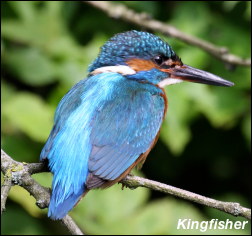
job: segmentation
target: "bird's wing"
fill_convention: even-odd
[[[112,76],[113,81],[111,81],[111,74],[103,74],[93,76],[81,81],[72,88],[63,98],[58,105],[55,115],[54,126],[40,156],[41,160],[48,159],[50,171],[54,174],[52,188],[53,189],[49,207],[48,215],[54,219],[62,218],[79,200],[85,190],[85,184],[88,173],[88,160],[91,152],[90,135],[92,118],[110,95],[116,82],[120,81],[121,76]]]
[[[151,93],[151,86],[148,90],[144,87],[152,85],[146,85],[135,82],[137,84],[122,90],[127,92],[122,92],[111,101],[106,102],[100,111],[94,117],[91,124],[92,128],[90,138],[92,148],[88,163],[90,172],[95,176],[107,180],[114,180],[127,170],[138,158],[141,154],[146,152],[150,147],[154,140],[160,128],[164,112],[165,103],[164,102],[163,97],[156,93]]]
[[[52,151],[53,145],[55,141],[56,136],[63,130],[67,122],[75,110],[81,105],[82,101],[82,96],[80,96],[84,93],[86,80],[81,80],[80,82],[74,85],[71,89],[61,100],[55,112],[54,123],[54,125],[52,129],[49,137],[42,151],[40,156],[40,160],[44,160],[44,159],[48,158],[49,153]]]
[[[40,156],[40,160],[48,159],[50,171],[54,174],[52,188],[53,189],[48,212],[48,216],[54,219],[60,219],[66,215],[79,200],[85,190],[84,185],[88,172],[88,159],[91,149],[89,142],[89,136],[90,132],[88,124],[89,120],[92,115],[92,105],[91,101],[85,103],[85,95],[90,96],[95,93],[92,89],[90,81],[86,80],[83,80],[78,83],[63,97],[58,106],[55,115],[54,126]]]
[[[85,184],[90,173],[106,179],[113,179],[121,173],[137,159],[139,155],[147,150],[158,131],[161,124],[164,107],[164,102],[161,97],[142,90],[137,88],[137,82],[133,85],[134,89],[130,89],[124,77],[115,73],[103,73],[91,77],[78,83],[66,94],[57,107],[53,129],[41,153],[41,159],[48,159],[50,171],[54,174],[52,187],[53,189],[49,209],[49,216],[55,219],[62,218],[78,201],[85,190]]]

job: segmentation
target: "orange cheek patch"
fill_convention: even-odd
[[[159,68],[155,63],[149,60],[137,59],[131,59],[126,62],[128,66],[129,66],[134,70],[137,72],[140,71],[146,71],[150,70],[154,68]]]

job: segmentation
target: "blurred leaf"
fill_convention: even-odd
[[[18,77],[27,84],[35,86],[47,84],[55,80],[55,74],[56,70],[55,66],[51,60],[39,50],[35,48],[28,48],[22,49],[9,51],[5,55],[4,61],[8,69],[13,75]]]
[[[49,228],[48,228],[41,224],[41,220],[39,220],[31,216],[25,212],[22,208],[7,204],[7,211],[2,215],[1,226],[1,234],[4,235],[50,235]]]
[[[61,40],[58,42],[54,42],[56,43],[55,47],[50,48],[51,52],[56,56],[59,61],[57,64],[58,68],[57,75],[64,86],[68,86],[67,90],[80,80],[86,78],[87,74],[88,67],[95,58],[99,52],[99,47],[103,44],[106,39],[104,35],[98,35],[91,40],[89,44],[84,47],[80,47],[70,40]]]
[[[2,140],[2,149],[16,160],[22,162],[38,162],[39,158],[39,152],[40,154],[42,148],[41,144],[35,143],[37,142],[32,142],[28,137],[17,132],[12,130],[10,131],[11,127],[13,129],[11,121],[10,124],[4,122],[5,126],[5,127],[1,128],[3,129]],[[6,127],[6,126],[10,126],[10,127]]]
[[[148,195],[148,190],[143,188],[139,188],[134,191],[126,188],[122,191],[120,185],[116,185],[106,190],[98,190],[90,191],[80,203],[73,211],[71,214],[77,222],[79,222],[82,226],[81,222],[85,221],[86,222],[84,227],[87,232],[92,232],[95,234],[110,234],[114,231],[113,227],[119,228],[121,224],[118,224],[118,227],[116,222],[125,222],[126,218],[131,217],[132,212],[146,202]],[[111,223],[113,226],[111,229]]]
[[[35,95],[30,93],[26,93],[22,92],[23,93],[17,93],[16,95],[3,105],[2,111],[4,116],[15,126],[21,130],[33,139],[37,141],[44,142],[47,138],[52,127],[52,121],[53,113],[52,109],[43,102],[39,97]]]
[[[140,12],[145,12],[150,15],[154,17],[155,16],[159,17],[158,16],[158,4],[154,1],[123,1],[127,7],[128,7],[135,10],[136,11],[142,13]]]
[[[207,30],[206,24],[207,26],[212,17],[209,12],[209,8],[207,8],[207,4],[204,2],[198,2],[198,4],[196,4],[192,1],[187,1],[176,5],[172,12],[173,18],[170,23],[177,27],[180,30],[185,33],[188,33],[195,36],[199,36],[204,37]],[[203,20],[201,21],[197,19],[199,19],[204,19],[204,22]]]
[[[46,172],[44,173],[34,174],[32,177],[39,183],[43,186],[46,187],[50,188],[51,187],[52,179],[52,174],[48,172]]]
[[[190,132],[189,128],[181,123],[179,122],[181,121],[176,119],[179,117],[171,116],[169,117],[171,118],[167,118],[163,123],[161,131],[160,136],[163,142],[168,146],[170,150],[173,154],[178,155],[183,151],[187,143],[189,142],[190,138]]]
[[[194,102],[194,106],[206,115],[213,125],[217,127],[234,125],[236,118],[240,116],[240,115],[248,105],[247,103],[247,99],[242,100],[242,94],[239,90],[232,88],[225,88],[221,87],[219,88],[215,87],[215,88],[208,86],[204,85],[188,84],[185,89],[189,96]],[[238,97],[241,99],[237,100],[237,98]]]
[[[53,2],[45,1],[42,8],[36,7],[32,7],[34,4],[34,2],[30,3],[26,2],[25,4],[30,5],[28,9],[20,3],[12,2],[13,3],[8,2],[15,11],[17,11],[22,18],[20,19],[5,19],[1,22],[3,39],[4,38],[17,42],[25,44],[29,44],[32,46],[41,46],[45,48],[54,40],[55,40],[63,34],[65,34],[65,30],[62,19],[60,14],[60,10],[62,6],[63,2],[59,1],[57,2]],[[29,21],[24,16],[23,18],[24,12],[29,12]],[[22,8],[20,8],[18,4],[22,5]]]
[[[245,15],[245,17],[243,17],[249,21],[251,21],[251,1],[247,1],[246,3],[247,5]]]
[[[235,6],[241,1],[223,1],[223,8],[228,11],[231,11],[234,7],[235,9]]]
[[[249,148],[251,148],[251,114],[250,114],[246,115],[246,116],[243,121],[242,126],[243,133],[248,143]]]
[[[1,101],[2,103],[8,101],[12,97],[14,96],[16,92],[14,87],[7,83],[3,80],[1,80]]]
[[[68,90],[76,83],[85,78],[87,74],[86,72],[86,68],[84,67],[76,61],[70,60],[68,60],[58,65],[58,75],[61,81],[63,81],[64,84],[68,86]]]
[[[167,95],[168,99],[168,110],[162,126],[161,133],[161,137],[164,142],[168,145],[173,154],[179,155],[184,149],[186,145],[189,141],[191,136],[191,133],[189,128],[189,124],[192,119],[196,114],[195,109],[192,105],[190,98],[186,92],[185,88],[188,84],[178,84],[180,85],[169,86],[166,90]]]
[[[204,68],[209,57],[207,53],[197,48],[195,48],[191,46],[186,46],[182,48],[181,47],[179,54],[179,55],[182,59],[183,63],[194,67],[200,68]]]
[[[18,1],[9,1],[8,3],[18,16],[19,17],[23,20],[26,21],[32,21],[36,17],[34,13],[35,13],[35,6],[36,2],[32,1],[33,2],[25,1],[22,2]]]
[[[37,217],[41,215],[42,214],[42,210],[37,207],[35,198],[30,195],[25,189],[20,187],[21,186],[13,186],[9,194],[9,197],[14,201],[23,207],[28,213],[34,217]]]

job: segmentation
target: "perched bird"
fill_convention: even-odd
[[[207,72],[185,65],[172,49],[170,45],[163,41],[158,37],[150,33],[132,30],[127,32],[117,34],[102,46],[99,55],[89,67],[87,78],[77,83],[61,100],[56,110],[53,128],[40,156],[41,160],[48,160],[49,169],[53,174],[52,193],[49,207],[48,216],[53,219],[62,219],[90,189],[108,187],[116,183],[126,176],[135,165],[142,164],[158,139],[160,128],[168,107],[164,86],[186,81],[221,86],[232,86],[233,83]]]

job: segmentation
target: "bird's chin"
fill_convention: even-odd
[[[166,86],[179,83],[183,82],[183,81],[182,79],[174,78],[168,78],[164,79],[158,83],[158,85],[160,88],[164,88]]]

